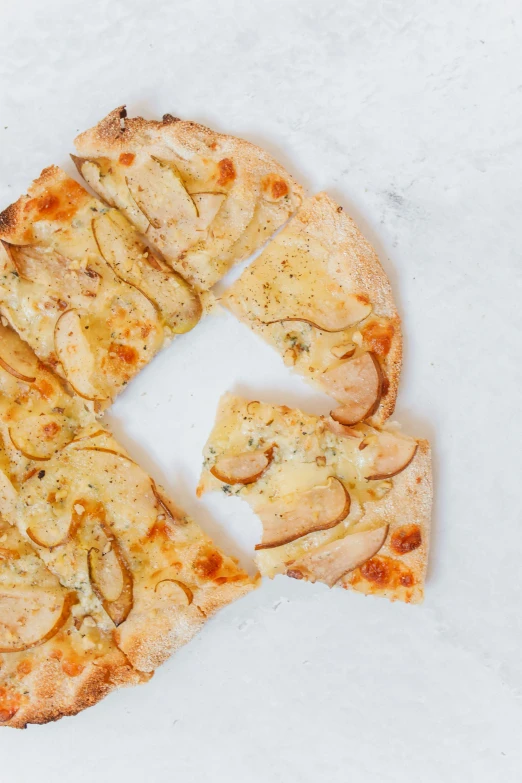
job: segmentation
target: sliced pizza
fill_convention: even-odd
[[[91,428],[99,429],[98,423],[84,400],[70,392],[62,380],[43,365],[26,343],[8,326],[0,322],[0,513],[8,519],[13,503],[13,498],[24,479],[31,471],[43,469],[46,463],[68,443]]]
[[[401,367],[402,343],[400,320],[393,301],[390,284],[373,249],[341,207],[323,192],[305,202],[300,210],[226,293],[221,302],[280,353],[285,363],[312,381],[340,403],[331,416],[340,423],[350,426],[364,420],[380,425],[393,412]]]
[[[103,632],[111,632],[118,647],[137,670],[150,673],[175,650],[190,639],[216,610],[253,589],[254,584],[233,559],[222,554],[200,528],[172,503],[161,488],[128,456],[107,431],[98,429],[70,442],[40,470],[28,475],[21,485],[15,504],[14,521],[25,539],[31,542],[39,556],[64,587],[75,592],[82,608]]]
[[[162,254],[173,268],[202,290],[207,290],[222,277],[233,264],[247,257],[257,249],[295,212],[302,200],[302,189],[278,162],[259,147],[240,139],[215,132],[203,126],[167,115],[160,121],[148,121],[140,117],[128,118],[124,107],[118,107],[94,127],[78,136],[75,142],[78,155],[73,158],[81,174],[97,194],[108,204],[119,208],[134,225]]]
[[[45,566],[32,547],[23,539],[16,528],[11,526],[0,516],[0,725],[23,728],[30,723],[43,723],[74,714],[92,705],[116,688],[140,683],[150,679],[150,674],[136,670],[114,642],[111,630],[102,628],[82,606],[75,591],[61,586],[58,580]]]
[[[280,574],[313,582],[318,581],[370,594],[383,595],[391,599],[415,603],[422,601],[428,553],[432,491],[430,449],[427,441],[410,438],[391,428],[377,429],[365,424],[348,427],[330,418],[316,417],[282,406],[274,406],[227,395],[221,401],[215,425],[204,450],[204,467],[197,494],[216,488],[247,500],[262,522],[263,532],[256,558],[261,573],[270,577]]]
[[[0,214],[0,239],[4,248],[0,252],[0,311],[40,358],[64,377],[77,394],[89,401],[96,410],[102,410],[160,348],[176,334],[186,332],[196,324],[201,314],[200,298],[188,283],[145,245],[134,228],[116,209],[108,208],[57,167],[49,167],[32,185],[28,193]]]

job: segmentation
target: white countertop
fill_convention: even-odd
[[[326,188],[353,215],[375,246],[392,281],[406,332],[404,369],[396,416],[409,433],[430,438],[434,447],[436,496],[431,564],[424,606],[412,607],[279,578],[215,617],[198,637],[159,670],[148,685],[117,693],[77,717],[22,732],[0,731],[0,780],[12,783],[39,780],[216,783],[414,783],[518,783],[522,780],[521,465],[521,275],[522,159],[521,9],[519,1],[299,0],[175,2],[28,0],[8,3],[0,3],[0,205],[8,205],[50,162],[68,166],[73,137],[121,103],[151,118],[169,112],[256,141],[274,154],[312,191]],[[154,361],[117,402],[110,417],[118,437],[214,537],[247,564],[260,527],[244,503],[219,496],[194,499],[202,449],[221,393],[228,389],[322,413],[329,403],[283,366],[276,354],[226,314],[208,318]]]

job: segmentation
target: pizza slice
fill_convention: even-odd
[[[61,379],[44,366],[29,347],[10,327],[0,322],[0,513],[9,518],[16,492],[25,478],[32,470],[41,468],[68,443],[90,428],[100,429],[93,414],[81,398],[71,393]]]
[[[316,417],[282,406],[274,406],[227,395],[221,401],[215,425],[204,450],[204,466],[197,494],[219,488],[227,494],[243,497],[261,519],[263,533],[255,557],[261,573],[270,577],[280,574],[313,582],[318,581],[369,594],[383,595],[391,599],[417,603],[423,599],[428,552],[432,492],[429,442],[406,437],[393,428],[377,429],[365,424],[348,427],[330,418]]]
[[[40,470],[30,472],[21,485],[15,503],[14,520],[23,537],[32,543],[39,556],[64,587],[75,592],[82,608],[105,634],[111,632],[116,643],[135,669],[150,673],[175,650],[189,640],[215,611],[253,589],[254,584],[233,559],[221,553],[199,527],[174,505],[161,488],[128,456],[107,431],[98,429],[77,438],[68,444]]]
[[[173,268],[200,289],[207,290],[222,277],[233,264],[247,257],[257,249],[295,212],[302,200],[302,189],[278,162],[260,148],[244,140],[215,132],[203,126],[167,115],[160,121],[148,121],[140,117],[128,119],[125,107],[118,107],[98,124],[74,140],[78,155],[73,157],[79,171],[96,193],[107,203],[118,208],[167,260]]]
[[[44,565],[31,546],[23,540],[16,528],[9,525],[0,515],[0,725],[23,728],[30,723],[45,723],[67,715],[72,715],[92,705],[116,688],[140,683],[150,679],[150,674],[134,669],[113,640],[111,630],[102,629],[80,603],[76,592],[61,586],[58,580]]]
[[[380,425],[393,412],[401,367],[402,345],[400,320],[393,300],[390,285],[374,251],[342,208],[322,193],[306,201],[300,210],[225,294],[220,302],[280,353],[286,363],[341,403],[331,416],[348,427],[365,419]]]
[[[63,376],[78,395],[91,402],[91,407],[98,411],[104,408],[128,382],[173,335],[189,331],[201,316],[201,304],[198,296],[188,283],[145,245],[129,222],[115,209],[106,207],[57,167],[49,167],[32,185],[28,194],[6,209],[0,217],[0,311],[13,327],[33,349],[39,358]]]

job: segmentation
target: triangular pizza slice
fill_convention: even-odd
[[[188,331],[197,323],[201,314],[201,303],[195,290],[142,241],[133,226],[115,209],[107,207],[55,166],[45,169],[27,193],[0,214],[0,312],[31,347],[40,359],[61,374],[75,391],[97,410],[103,409],[141,368],[175,335]]]
[[[45,723],[69,715],[73,715],[94,704],[116,688],[140,683],[149,679],[151,675],[133,668],[126,656],[114,642],[112,630],[100,627],[81,603],[75,591],[61,586],[59,580],[47,569],[30,544],[0,514],[0,725],[23,728],[30,723]]]
[[[43,722],[80,711],[120,685],[140,683],[177,648],[188,641],[215,611],[256,587],[234,559],[223,554],[204,533],[126,453],[96,419],[84,400],[68,391],[67,386],[43,364],[13,330],[0,323],[0,723],[19,727],[31,722]]]
[[[300,210],[222,297],[221,302],[280,353],[286,363],[341,403],[331,416],[347,426],[366,419],[375,424],[381,423],[393,412],[401,367],[402,343],[400,320],[392,296],[390,284],[373,249],[341,207],[326,194],[322,193],[306,201]]]
[[[244,140],[215,132],[203,126],[167,115],[160,121],[149,121],[140,117],[129,118],[124,107],[118,107],[93,128],[81,134],[75,141],[77,153],[74,159],[79,171],[96,193],[108,204],[118,207],[135,226],[163,255],[173,268],[202,290],[207,290],[222,277],[233,264],[247,257],[256,250],[295,212],[302,200],[302,189],[278,162],[263,150]]]
[[[218,489],[247,500],[262,522],[263,532],[256,558],[261,573],[270,577],[280,574],[313,582],[318,581],[362,592],[414,603],[422,601],[428,554],[432,490],[429,442],[404,436],[395,428],[376,429],[365,424],[348,427],[328,418],[312,416],[285,406],[276,406],[227,395],[221,400],[215,425],[204,450],[204,467],[197,493]]]

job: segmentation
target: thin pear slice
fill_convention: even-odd
[[[74,593],[69,593],[62,599],[54,593],[50,593],[38,588],[31,590],[21,590],[13,589],[7,590],[3,588],[0,594],[0,653],[11,653],[24,651],[44,643],[56,635],[69,619],[72,607],[78,600]]]
[[[351,342],[347,342],[334,346],[330,350],[331,354],[339,359],[347,359],[353,357],[356,350],[356,345]]]
[[[361,440],[363,437],[363,433],[339,422],[329,417],[325,419],[325,427],[336,436],[353,438]]]
[[[265,450],[258,450],[251,452],[246,452],[230,457],[223,457],[217,460],[216,464],[209,471],[219,480],[228,484],[241,484],[245,485],[257,481],[270,465],[273,458],[273,447]]]
[[[191,196],[197,210],[198,214],[197,231],[206,231],[218,213],[226,197],[224,193],[192,193]]]
[[[7,326],[0,324],[0,366],[13,377],[27,383],[31,383],[35,382],[38,369],[38,361],[36,357],[29,347],[21,340],[14,330]]]
[[[193,594],[191,589],[180,580],[169,577],[162,577],[156,584],[154,590],[159,597],[166,599],[175,604],[181,606],[189,606],[193,601]]]
[[[197,324],[202,312],[202,306],[198,295],[181,276],[159,261],[141,241],[134,227],[117,210],[111,210],[95,218],[92,222],[93,233],[100,253],[119,278],[138,289],[157,306],[159,312],[174,333],[179,334],[188,332]]]
[[[71,260],[54,249],[30,245],[9,245],[4,244],[20,278],[31,282],[45,284],[50,281],[67,291],[68,297],[84,297],[87,303],[98,295],[101,279],[100,275],[94,268],[80,266],[76,268],[71,264]]]
[[[347,294],[343,300],[342,307],[331,307],[320,312],[312,306],[298,314],[291,314],[265,322],[267,324],[281,323],[289,321],[298,321],[307,323],[322,331],[334,333],[343,331],[368,317],[372,310],[372,305],[365,297],[354,294]],[[301,308],[301,302],[297,307]]]
[[[366,461],[365,479],[370,480],[379,480],[392,477],[403,471],[412,461],[417,451],[418,445],[416,440],[384,431],[369,435],[363,439],[359,447],[363,450]]]
[[[27,526],[26,532],[31,541],[37,545],[47,549],[51,549],[66,544],[74,537],[84,518],[85,508],[82,501],[78,501],[74,506],[70,517],[64,519],[64,517],[59,518],[53,517],[51,524],[48,517],[42,516],[36,526]]]
[[[94,358],[88,341],[83,332],[80,317],[76,310],[72,309],[64,312],[55,324],[54,340],[56,353],[62,365],[65,376],[76,393],[85,399],[95,401],[103,401],[108,397],[100,394],[93,385],[91,379],[94,372]]]
[[[261,543],[255,546],[256,550],[277,547],[295,540],[314,531],[323,530],[333,527],[346,518],[350,509],[350,496],[343,483],[332,476],[325,486],[315,487],[291,500],[284,499],[274,502],[257,511],[263,525],[263,535]]]
[[[375,555],[382,547],[386,538],[388,526],[384,526],[376,529],[351,534],[323,545],[301,558],[288,564],[287,575],[300,579],[306,579],[311,582],[320,581],[325,582],[329,587],[333,587],[342,576],[361,565]]]
[[[89,576],[93,591],[101,601],[104,608],[116,627],[125,621],[133,606],[133,578],[117,540],[105,518],[104,511],[102,507],[98,512],[94,512],[97,516],[97,520],[102,528],[110,546],[110,550],[105,553],[94,547],[88,551],[88,562]]]
[[[366,352],[323,372],[322,382],[328,393],[343,405],[331,412],[332,418],[342,424],[349,426],[353,425],[369,417],[377,410],[382,395],[383,383],[383,378],[379,363],[375,356],[370,352]]]
[[[9,428],[9,436],[14,447],[26,458],[37,461],[50,459],[55,452],[66,445],[72,438],[74,432],[67,417],[57,414],[43,414],[29,416],[18,421]]]
[[[195,224],[197,217],[197,209],[173,164],[169,162],[163,162],[151,157],[148,161],[130,168],[126,176],[126,182],[133,199],[153,227],[157,229],[169,229],[173,226],[190,230]]]

